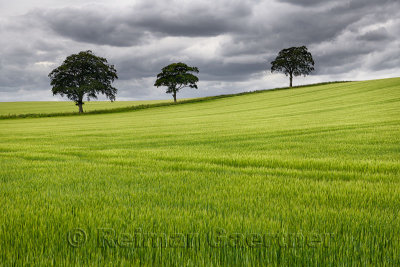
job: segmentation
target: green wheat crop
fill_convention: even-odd
[[[132,112],[48,118],[9,119],[0,121],[0,263],[7,265],[93,265],[238,266],[296,265],[311,266],[369,266],[400,265],[400,78],[331,84],[243,95],[195,103],[150,108]]]

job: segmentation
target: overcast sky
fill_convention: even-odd
[[[165,88],[153,87],[156,75],[164,65],[180,61],[199,68],[199,89],[184,88],[177,98],[223,94],[287,86],[289,80],[282,74],[270,74],[270,63],[282,48],[306,45],[314,57],[316,70],[311,76],[294,78],[294,85],[324,81],[373,79],[400,76],[400,0],[334,0],[330,1],[308,0],[195,0],[143,0],[123,1],[100,0],[94,1],[68,0],[0,0],[0,101],[61,100],[59,96],[52,96],[48,73],[61,64],[67,56],[85,50],[91,50],[98,56],[106,57],[110,63],[115,65],[120,78],[114,84],[119,90],[116,100],[165,99],[172,96],[165,94]]]

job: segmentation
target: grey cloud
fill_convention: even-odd
[[[127,8],[119,13],[114,11],[95,7],[91,9],[71,8],[52,9],[45,12],[32,12],[32,16],[36,15],[41,18],[44,24],[58,34],[76,41],[103,45],[120,46],[120,47],[144,44],[148,43],[148,39],[166,36],[187,36],[191,37],[202,36],[213,36],[237,30],[241,27],[243,20],[250,16],[252,11],[251,5],[239,2],[235,4],[226,3],[222,13],[218,9],[214,9],[209,6],[200,5],[195,3],[189,5],[187,9],[183,9],[178,6],[173,10],[166,10],[170,12],[165,12],[166,4],[159,4],[155,3],[150,7],[148,3]]]
[[[367,6],[372,5],[376,6],[378,4],[376,0],[338,0],[334,1],[314,0],[279,0],[279,2],[287,3],[298,6],[308,7],[312,7],[317,5],[321,5],[334,4],[335,6],[339,6],[341,8],[348,8],[352,9],[357,8],[363,8]],[[396,0],[380,0],[378,5],[384,5],[390,3],[394,3],[398,1]]]
[[[391,39],[391,37],[387,30],[385,28],[381,27],[380,28],[375,30],[369,31],[362,35],[357,37],[358,40],[363,41],[377,42],[378,41],[385,41],[389,39]]]
[[[345,11],[349,12],[350,10],[354,12],[354,11],[358,11],[360,9],[366,10],[370,10],[371,13],[375,13],[377,8],[378,10],[380,6],[381,7],[384,7],[393,4],[397,5],[398,4],[398,0],[380,0],[378,4],[376,0],[341,0],[336,2],[338,3],[336,10],[337,11]],[[371,7],[376,9],[370,9]]]
[[[389,33],[384,27],[368,31],[364,34],[360,33],[360,29],[389,21],[396,16],[396,12],[400,7],[400,2],[386,1],[386,5],[377,5],[372,9],[373,1],[366,1],[364,6],[358,1],[351,1],[349,5],[359,10],[338,8],[345,3],[341,1],[335,1],[336,7],[329,7],[316,9],[300,9],[295,12],[286,11],[281,14],[285,19],[285,23],[279,23],[252,28],[256,30],[233,37],[233,41],[225,43],[222,50],[224,56],[246,55],[250,56],[257,55],[266,58],[266,66],[276,55],[280,49],[292,46],[307,45],[312,53],[316,62],[316,70],[315,75],[324,75],[346,73],[352,70],[362,68],[367,55],[385,49],[392,49],[387,46],[395,40],[393,33]],[[373,70],[392,68],[396,66],[387,62],[383,64],[375,64]],[[317,3],[317,1],[292,1],[300,5]],[[252,21],[252,25],[258,25],[261,21]],[[396,54],[396,50],[391,53]]]
[[[226,80],[229,81],[242,81],[248,79],[250,75],[256,73],[264,71],[266,68],[266,62],[254,62],[248,61],[250,62],[236,63],[212,62],[203,62],[198,64],[200,71],[204,70],[201,75],[205,80],[212,81]]]
[[[186,5],[182,5],[176,1],[166,1],[161,4],[157,1],[153,0],[134,6],[129,14],[133,19],[127,18],[127,23],[134,26],[140,26],[153,32],[175,36],[214,36],[220,34],[231,32],[242,29],[241,25],[252,15],[253,4],[257,2],[253,0],[241,1],[231,1],[225,0],[217,1],[193,1]]]
[[[280,0],[280,2],[294,4],[292,5],[305,6],[311,6],[321,4],[322,4],[326,1],[316,0]]]
[[[383,56],[375,61],[373,65],[372,63],[370,69],[374,71],[378,71],[384,69],[390,69],[399,68],[400,64],[400,58],[395,56],[394,57],[392,53],[390,53]],[[399,71],[397,74],[397,77],[400,73]]]
[[[239,81],[247,78],[252,74],[262,71],[266,69],[266,64],[264,61],[260,62],[250,60],[246,62],[224,62],[220,59],[215,59],[206,61],[198,59],[193,59],[189,61],[185,61],[188,65],[194,65],[198,67],[200,71],[199,76],[201,80],[216,81],[220,80]],[[162,67],[171,63],[171,61],[166,58],[159,58],[155,59],[144,57],[140,58],[134,57],[124,59],[115,61],[116,68],[120,70],[119,73],[120,80],[124,80],[137,79],[143,77],[154,77],[160,72]],[[177,61],[183,61],[185,60],[174,60]]]
[[[120,20],[117,15],[111,16],[104,10],[95,10],[97,11],[82,9],[63,8],[65,9],[60,9],[37,13],[37,15],[43,22],[43,24],[51,29],[57,34],[61,36],[66,37],[79,42],[96,44],[99,45],[124,46],[129,46],[142,43],[144,38],[150,34],[138,27],[130,27]]]
[[[19,92],[42,90],[49,87],[49,80],[47,76],[51,69],[51,62],[55,61],[59,53],[65,51],[65,47],[60,43],[53,43],[53,38],[46,38],[49,33],[39,27],[40,24],[34,16],[27,15],[16,17],[3,23],[0,32],[1,36],[0,45],[2,53],[0,63],[0,92],[14,93]]]
[[[278,22],[273,25],[262,25],[262,21],[256,20],[249,22],[248,28],[247,32],[237,34],[233,34],[233,41],[225,44],[221,51],[223,56],[231,56],[241,54],[249,54],[247,55],[277,53],[283,48],[287,47],[304,45],[308,46],[326,41],[333,40],[338,36],[351,24],[357,21],[360,18],[351,14],[339,14],[333,15],[328,12],[322,13],[309,10],[301,10],[294,13],[291,12],[282,14],[285,19],[285,23]]]
[[[222,0],[182,1],[178,0],[158,1],[154,0],[140,1],[132,6],[118,7],[103,0],[104,6],[77,5],[66,8],[38,8],[18,17],[5,17],[0,20],[0,47],[2,54],[0,61],[0,92],[9,92],[17,96],[18,92],[48,91],[51,98],[47,74],[70,54],[89,49],[93,50],[96,55],[106,57],[110,63],[116,66],[120,78],[116,83],[121,97],[128,98],[150,99],[165,98],[164,89],[153,87],[156,74],[167,64],[178,61],[199,67],[199,75],[203,88],[196,91],[188,90],[181,94],[187,97],[213,93],[224,93],[242,89],[244,84],[248,84],[252,89],[274,87],[280,82],[266,75],[270,63],[281,49],[292,46],[307,45],[316,62],[316,71],[310,79],[314,82],[326,77],[348,77],[348,73],[365,72],[368,78],[374,77],[374,73],[384,70],[395,75],[399,65],[398,53],[400,20],[397,19],[397,12],[400,8],[400,1],[388,0],[377,2],[373,0],[344,0],[324,1],[308,0],[234,1]],[[282,83],[286,85],[286,78],[282,76]]]
[[[124,59],[117,60],[115,64],[119,73],[119,78],[122,80],[138,79],[142,77],[146,77],[155,76],[155,74],[161,71],[161,67],[159,66],[164,66],[170,63],[166,60],[161,58],[153,59],[147,57],[135,56],[129,56]]]

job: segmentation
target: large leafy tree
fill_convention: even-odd
[[[197,67],[190,67],[183,63],[179,62],[180,63],[173,63],[163,68],[162,67],[162,72],[157,75],[157,79],[154,85],[155,87],[163,86],[167,87],[166,93],[170,93],[173,94],[174,102],[176,102],[176,95],[179,90],[185,87],[193,88],[197,89],[198,88],[196,84],[199,80],[197,76],[196,76],[191,73],[198,73],[199,71]]]
[[[314,62],[313,58],[311,54],[308,50],[306,46],[299,47],[293,47],[281,50],[275,60],[271,62],[271,72],[283,72],[287,76],[289,76],[290,80],[290,87],[292,87],[293,76],[307,75],[314,71]]]
[[[59,94],[63,97],[65,95],[79,107],[79,113],[83,112],[84,97],[86,97],[88,102],[91,99],[97,99],[97,95],[101,93],[102,94],[112,101],[114,101],[117,91],[118,90],[111,85],[114,80],[119,78],[113,65],[109,65],[106,59],[95,55],[89,49],[88,51],[84,51],[68,56],[62,64],[62,65],[53,70],[49,75],[51,83],[53,95]]]

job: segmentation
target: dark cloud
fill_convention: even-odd
[[[115,85],[120,89],[119,96],[125,98],[165,98],[162,88],[157,89],[153,87],[155,76],[166,64],[179,61],[198,67],[203,88],[197,91],[189,90],[183,94],[187,97],[213,93],[224,93],[241,90],[248,85],[252,90],[271,87],[287,82],[284,76],[266,74],[270,63],[281,49],[292,46],[306,45],[316,61],[316,73],[307,79],[314,82],[326,79],[348,79],[349,75],[359,73],[358,77],[373,78],[375,73],[386,71],[396,76],[400,68],[398,56],[400,37],[400,21],[396,12],[400,9],[400,2],[393,0],[342,0],[327,1],[307,0],[279,0],[261,1],[251,0],[235,1],[229,0],[213,1],[209,0],[195,1],[170,0],[166,1],[148,0],[138,0],[126,5],[104,0],[94,4],[81,4],[77,1],[65,8],[60,4],[53,6],[51,0],[33,10],[26,10],[24,15],[10,17],[5,16],[0,19],[0,47],[2,54],[0,61],[0,97],[7,93],[7,99],[18,99],[20,92],[41,92],[40,98],[47,89],[51,98],[47,74],[70,54],[90,49],[96,54],[107,58],[110,63],[115,65],[120,78]]]
[[[231,3],[225,2],[222,9],[215,8],[210,4],[193,3],[184,8],[178,5],[172,7],[165,3],[161,4],[156,2],[151,3],[150,1],[144,4],[129,7],[119,12],[98,7],[86,8],[65,8],[48,10],[44,12],[37,11],[30,14],[40,17],[45,25],[61,36],[67,37],[79,42],[90,43],[101,45],[122,46],[120,47],[139,45],[148,43],[149,39],[170,36],[184,36],[188,37],[211,36],[215,36],[241,29],[244,22],[252,13],[252,8],[250,4],[244,1],[243,2]]]
[[[380,0],[378,4],[376,0],[339,0],[333,1],[313,0],[279,0],[279,2],[292,4],[293,5],[307,7],[311,7],[321,5],[330,5],[337,6],[341,8],[349,8],[351,9],[364,8],[368,6],[384,5],[397,2],[397,0]]]
[[[387,40],[392,38],[386,29],[382,27],[381,27],[378,29],[369,31],[357,37],[357,39],[361,41],[376,42],[387,41]]]
[[[386,54],[381,57],[372,64],[371,65],[370,69],[374,71],[379,71],[383,69],[388,69],[399,68],[400,64],[400,58],[395,56],[392,54]],[[400,74],[400,72],[398,72],[397,75],[398,77]]]
[[[232,82],[233,81],[242,81],[248,79],[249,76],[255,73],[261,72],[265,70],[267,64],[264,62],[252,62],[254,61],[236,63],[238,62],[224,62],[202,62],[198,64],[200,70],[204,70],[201,75],[205,80],[212,81],[217,81],[224,80]]]
[[[280,0],[280,2],[294,4],[292,5],[305,6],[313,6],[322,4],[326,1],[316,0]]]
[[[121,46],[130,46],[142,43],[150,34],[143,29],[138,27],[131,27],[119,18],[117,14],[110,14],[105,10],[99,10],[71,8],[64,8],[41,12],[37,11],[35,12],[38,18],[42,20],[44,25],[45,26],[52,30],[58,35],[68,38],[78,42],[95,44],[100,45]]]
[[[247,1],[237,2],[233,2],[221,1],[219,4],[215,2],[204,3],[198,2],[194,2],[186,8],[182,8],[177,6],[171,10],[154,8],[154,6],[142,10],[132,9],[132,16],[138,18],[126,21],[131,25],[142,27],[150,31],[166,35],[177,36],[213,36],[236,31],[243,28],[242,26],[252,13],[252,7],[251,2]]]

